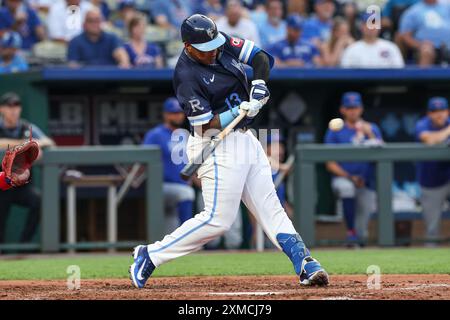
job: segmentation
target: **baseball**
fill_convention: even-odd
[[[344,125],[344,121],[340,118],[333,118],[329,123],[329,129],[333,131],[340,131],[342,129]]]

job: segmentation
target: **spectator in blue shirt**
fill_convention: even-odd
[[[136,5],[134,0],[120,0],[119,4],[118,5],[118,12],[119,16],[118,19],[114,20],[113,22],[113,26],[124,31],[126,31],[131,20],[138,12],[136,9]]]
[[[10,30],[19,33],[22,39],[22,49],[31,50],[32,46],[46,37],[45,30],[35,10],[25,4],[23,0],[6,0],[4,8],[0,8],[0,34],[5,31]]]
[[[333,23],[333,17],[336,9],[333,0],[314,0],[314,7],[315,15],[305,21],[303,33],[302,38],[307,41],[312,41],[315,46],[319,47],[325,41],[329,40]]]
[[[21,39],[19,35],[15,32],[8,32],[10,31],[4,33],[0,40],[0,74],[20,72],[28,70],[28,65],[25,59],[17,52],[21,45]]]
[[[163,59],[160,48],[158,45],[148,42],[145,37],[145,30],[147,23],[146,17],[140,14],[139,14],[132,18],[129,24],[128,32],[130,36],[130,41],[124,45],[124,47],[128,55],[131,65],[135,67],[162,68],[163,66]]]
[[[430,240],[435,240],[439,238],[441,217],[442,210],[445,200],[450,197],[450,161],[432,161],[428,162],[420,162],[417,166],[417,177],[421,187],[421,200],[426,228],[426,237]],[[450,144],[450,116],[448,102],[445,98],[439,97],[434,97],[428,101],[428,110],[427,115],[418,121],[416,125],[416,137],[417,141],[422,142],[428,145],[433,145],[443,143]]]
[[[303,24],[301,16],[295,14],[288,17],[287,22],[287,34],[286,39],[277,42],[267,50],[275,57],[275,65],[278,67],[300,67],[317,65],[321,65],[321,60],[319,50],[312,44],[301,39],[302,27]]]
[[[197,13],[205,15],[215,21],[219,18],[225,15],[225,11],[223,6],[220,0],[201,0],[197,6],[194,10]]]
[[[388,0],[384,7],[382,11],[382,24],[383,28],[389,29],[396,33],[398,28],[398,24],[401,16],[410,6],[416,4],[419,0]]]
[[[366,162],[341,162],[329,161],[326,165],[328,171],[332,173],[332,188],[342,204],[343,213],[347,229],[347,241],[349,245],[359,244],[367,238],[368,234],[368,224],[370,216],[375,210],[375,191],[373,190],[374,180],[373,170],[371,164]],[[333,131],[329,129],[326,133],[325,140],[325,144],[350,144],[355,145],[374,144],[378,144],[382,142],[381,132],[376,124],[367,122],[362,119],[363,107],[362,99],[360,94],[356,92],[348,92],[343,95],[340,109],[344,122],[344,126],[341,130]]]
[[[266,49],[275,43],[284,39],[286,34],[286,23],[283,19],[283,3],[279,0],[268,0],[266,6],[267,16],[263,18],[261,22],[256,22],[258,29],[260,37],[262,48]]]
[[[130,66],[128,56],[119,39],[116,35],[105,32],[101,30],[102,14],[98,9],[93,9],[87,12],[84,23],[84,32],[70,41],[68,49],[68,57],[69,65],[76,67],[83,65],[117,65],[122,68],[127,68]]]
[[[154,0],[151,4],[151,12],[154,19],[157,25],[166,29],[171,29],[178,33],[179,28],[184,20],[193,13],[192,11],[191,2],[188,0]]]
[[[400,23],[400,28],[401,38],[407,48],[414,51],[418,56],[418,65],[427,66],[434,64],[439,64],[443,58],[443,54],[446,50],[450,50],[450,4],[438,3],[438,0],[423,0],[408,9],[401,18]]]
[[[193,202],[195,198],[195,194],[194,190],[189,184],[180,177],[180,173],[187,161],[186,152],[185,154],[187,140],[189,134],[187,130],[177,130],[183,127],[185,120],[185,115],[177,99],[172,97],[164,101],[163,112],[163,123],[148,131],[143,141],[143,145],[156,145],[160,147],[162,156],[163,168],[163,189],[166,212],[166,221],[167,229],[174,229],[193,216]],[[173,220],[177,221],[174,224]]]

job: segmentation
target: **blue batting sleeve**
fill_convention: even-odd
[[[219,118],[222,129],[224,128],[236,118],[239,114],[239,107],[237,106],[227,111],[223,112],[219,114]]]

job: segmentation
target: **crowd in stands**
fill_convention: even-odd
[[[33,66],[68,63],[73,66],[94,65],[116,65],[122,68],[143,67],[151,68],[172,67],[184,45],[180,42],[179,28],[184,18],[195,12],[204,14],[215,20],[220,30],[232,36],[249,39],[275,56],[277,67],[341,67],[364,68],[400,68],[406,65],[447,65],[450,59],[450,0],[382,0],[372,1],[332,0],[53,0],[0,0],[0,73],[21,71]],[[381,10],[381,20],[367,12],[367,7],[372,4],[378,4]]]

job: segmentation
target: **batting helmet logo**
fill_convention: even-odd
[[[210,28],[206,30],[206,31],[208,35],[211,39],[214,39],[214,29]]]

